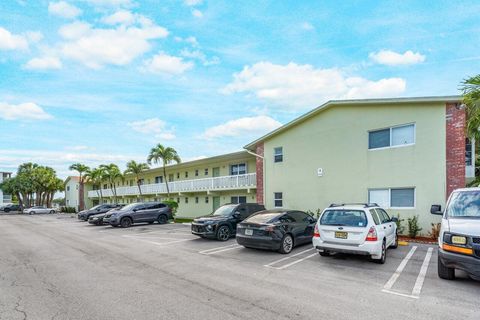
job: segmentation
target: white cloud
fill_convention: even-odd
[[[17,35],[13,34],[9,31],[8,30],[1,27],[0,28],[0,50],[24,50],[28,49],[28,43],[27,38],[23,35]]]
[[[44,56],[45,57],[38,58],[34,58],[28,61],[24,66],[25,69],[34,70],[60,69],[62,66],[61,60],[56,57]]]
[[[148,72],[160,74],[168,74],[173,75],[180,74],[192,68],[195,65],[191,62],[185,62],[182,58],[168,55],[162,52],[159,53],[146,61],[145,60],[143,70]]]
[[[130,127],[135,131],[139,132],[143,134],[151,135],[158,139],[169,140],[175,139],[176,137],[172,129],[167,128],[166,122],[158,118],[153,118],[144,120],[131,122],[127,124]]]
[[[130,0],[83,0],[86,2],[94,6],[99,7],[131,7],[134,3]]]
[[[202,52],[199,50],[195,50],[183,49],[180,54],[184,57],[192,59],[196,59],[200,61],[201,61],[204,66],[215,65],[220,63],[220,59],[216,56],[215,56],[210,59],[208,59],[206,55]]]
[[[53,15],[65,18],[70,19],[74,18],[80,15],[82,12],[80,9],[75,6],[64,1],[60,1],[58,2],[50,2],[48,8],[49,13]]]
[[[310,65],[300,65],[293,63],[285,65],[278,65],[267,62],[260,62],[250,66],[245,66],[241,72],[234,74],[233,82],[227,85],[222,91],[227,94],[234,93],[243,93],[252,94],[259,99],[271,103],[275,106],[289,110],[303,110],[317,106],[329,99],[341,99],[382,97],[397,96],[406,90],[406,80],[399,78],[388,78],[374,81],[359,77],[346,76],[343,71],[337,68],[325,69],[317,69]]]
[[[315,29],[312,24],[308,22],[305,22],[301,24],[301,28],[308,31],[313,30]]]
[[[203,17],[203,13],[199,10],[198,9],[194,9],[193,11],[192,9],[192,15],[197,18],[201,18]]]
[[[77,145],[75,146],[69,146],[65,147],[65,150],[80,151],[89,149],[89,147],[87,146],[81,145]]]
[[[11,104],[3,102],[0,102],[0,119],[9,120],[44,120],[53,118],[50,114],[46,113],[41,107],[34,103],[30,102],[18,104]]]
[[[263,115],[252,117],[245,117],[229,121],[223,124],[219,125],[209,128],[205,131],[203,135],[206,139],[210,139],[224,137],[233,137],[249,135],[252,136],[259,136],[271,131],[281,126],[281,123],[270,117]]]
[[[134,23],[136,19],[136,15],[131,12],[127,10],[121,10],[116,12],[111,15],[102,18],[102,22],[106,24],[113,25],[119,24],[130,25]]]
[[[419,63],[424,62],[426,57],[418,52],[414,53],[414,52],[410,50],[406,51],[402,54],[403,53],[399,53],[389,50],[381,50],[378,52],[373,52],[369,54],[370,59],[372,59],[375,63],[392,66],[405,65],[410,65]]]
[[[202,0],[185,0],[185,4],[188,6],[193,6],[201,4],[204,1]]]
[[[120,66],[128,64],[151,49],[150,41],[153,40],[167,37],[168,30],[160,26],[155,25],[152,21],[140,15],[136,15],[135,25],[127,26],[121,25],[115,28],[94,28],[89,24],[81,22],[76,22],[63,26],[58,33],[66,40],[61,46],[61,53],[67,58],[78,61],[88,67],[96,69],[103,67],[105,65],[115,65]]]

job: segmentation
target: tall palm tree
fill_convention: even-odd
[[[175,149],[170,147],[165,147],[161,144],[157,144],[156,146],[152,148],[148,157],[147,161],[150,165],[153,162],[157,164],[161,161],[163,168],[164,178],[166,185],[168,198],[170,199],[170,192],[168,184],[168,180],[166,174],[166,166],[172,162],[181,163],[181,160]]]
[[[467,133],[469,137],[474,137],[476,141],[480,141],[480,79],[480,75],[476,75],[462,82],[461,90],[463,91],[463,101],[467,108],[468,119],[467,120]]]
[[[80,211],[84,210],[85,205],[84,202],[84,178],[83,173],[87,172],[89,169],[89,167],[83,164],[79,163],[74,163],[76,164],[72,164],[69,168],[70,170],[77,171],[79,174],[79,209]]]
[[[104,169],[102,168],[95,168],[88,170],[85,174],[85,179],[90,181],[93,185],[97,185],[98,189],[96,190],[100,200],[100,203],[103,203],[102,183],[104,179]]]
[[[149,169],[149,165],[146,163],[137,163],[136,161],[132,160],[126,164],[126,168],[128,168],[124,171],[124,175],[131,174],[135,175],[138,188],[140,196],[140,199],[142,196],[141,185],[141,181],[140,176],[144,171]]]
[[[98,167],[104,170],[104,178],[108,181],[114,197],[115,204],[118,204],[116,188],[116,181],[119,180],[123,180],[124,178],[119,168],[116,164],[110,163],[112,164],[105,165],[101,165]]]

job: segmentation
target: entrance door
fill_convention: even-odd
[[[219,177],[220,175],[220,168],[218,167],[214,167],[212,170],[212,176],[215,177]]]
[[[213,203],[213,211],[217,210],[220,206],[220,197],[213,197],[212,201]]]

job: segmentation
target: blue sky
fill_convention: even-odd
[[[82,162],[92,166],[113,161],[122,167],[130,159],[144,161],[151,147],[158,142],[176,148],[183,159],[187,160],[241,150],[244,144],[330,99],[443,95],[457,94],[461,80],[478,72],[480,55],[478,51],[479,38],[478,15],[480,4],[475,1],[269,1],[221,1],[195,0],[163,1],[143,0],[87,0],[43,1],[10,0],[0,2],[0,170],[14,171],[21,162],[32,161],[55,168],[60,176],[66,177],[70,163]]]

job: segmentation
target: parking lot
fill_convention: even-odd
[[[334,318],[355,319],[453,319],[478,319],[479,311],[480,283],[469,279],[462,272],[457,272],[458,280],[450,282],[437,278],[436,246],[415,243],[388,251],[385,265],[376,264],[363,257],[344,255],[321,257],[308,245],[296,248],[289,256],[267,251],[247,249],[237,245],[235,239],[224,242],[202,239],[192,235],[189,226],[184,224],[152,225],[139,225],[126,229],[90,225],[65,215],[24,216],[20,215],[0,216],[0,239],[2,246],[0,253],[0,319],[249,319],[253,318],[274,319],[330,319]]]

